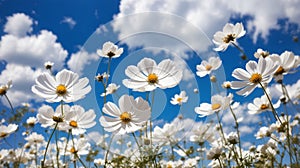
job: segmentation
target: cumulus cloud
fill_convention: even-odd
[[[231,0],[209,0],[199,1],[195,0],[185,1],[159,0],[148,1],[146,0],[137,1],[131,0],[122,0],[119,7],[120,13],[114,17],[121,18],[125,16],[132,15],[124,20],[115,24],[115,28],[120,32],[120,40],[131,33],[155,31],[158,32],[166,32],[166,34],[171,35],[178,34],[179,39],[188,42],[201,51],[205,50],[207,48],[207,44],[202,45],[204,39],[200,39],[199,34],[188,26],[179,24],[167,17],[152,16],[140,15],[143,17],[138,17],[132,14],[147,12],[152,11],[178,16],[204,31],[208,38],[211,39],[214,33],[219,30],[232,18],[236,16],[247,16],[249,18],[245,23],[249,32],[253,33],[253,41],[256,42],[257,38],[260,37],[266,39],[271,29],[279,29],[278,19],[287,19],[289,23],[294,23],[300,26],[300,12],[297,7],[300,6],[300,1],[292,0],[288,1],[282,0],[268,0],[264,1],[258,0],[247,1]],[[125,39],[129,46],[151,44],[151,43],[143,40],[139,41]],[[200,42],[202,46],[198,46]],[[180,36],[181,33],[184,37]]]
[[[296,99],[299,99],[300,93],[300,78],[296,83],[288,85],[286,85],[286,87],[289,97],[294,101],[296,101]],[[279,84],[274,84],[269,87],[270,93],[272,93],[272,99],[277,100],[283,95],[282,90],[282,86]]]
[[[51,32],[47,30],[42,30],[36,35],[27,35],[27,33],[32,31],[32,20],[28,15],[18,13],[8,17],[8,20],[4,29],[8,34],[2,36],[0,43],[0,60],[4,60],[6,62],[6,66],[4,70],[0,73],[0,81],[6,82],[9,80],[13,80],[13,87],[7,94],[11,100],[14,106],[18,106],[23,102],[27,102],[33,99],[39,101],[40,99],[35,95],[31,91],[31,86],[33,85],[36,78],[44,69],[44,62],[49,61],[54,62],[54,69],[58,70],[62,69],[65,63],[64,62],[68,54],[68,52],[63,48],[61,44],[57,42],[57,36]],[[4,99],[0,100],[6,105],[8,105]],[[18,24],[15,22],[20,22],[23,24]],[[14,28],[10,28],[14,25]]]
[[[97,61],[99,58],[99,56],[95,53],[88,53],[88,52],[84,50],[81,50],[76,53],[74,53],[72,54],[70,59],[67,63],[69,69],[81,75],[83,72],[85,66],[89,64],[93,61]]]
[[[44,62],[49,61],[54,62],[56,67],[62,67],[64,63],[65,58],[67,57],[68,53],[67,51],[63,49],[62,45],[56,41],[58,37],[51,32],[46,30],[42,30],[38,35],[27,36],[23,37],[19,37],[12,35],[8,34],[1,37],[0,46],[0,59],[6,60],[8,63],[23,64],[33,67],[39,67],[43,66]]]
[[[60,22],[62,23],[64,23],[68,24],[71,29],[73,29],[76,24],[76,22],[73,18],[69,17],[64,17],[64,19]]]
[[[22,13],[16,13],[11,16],[7,17],[7,21],[5,25],[4,26],[4,32],[5,32],[12,35],[19,37],[23,37],[24,36],[28,33],[32,32],[32,28],[33,20],[28,16]]]
[[[10,63],[11,64],[7,64],[6,68],[2,71],[0,77],[0,81],[2,81],[6,84],[6,81],[12,80],[13,82],[13,86],[7,93],[7,95],[11,101],[14,106],[17,106],[24,102],[28,102],[33,99],[40,100],[40,99],[31,92],[31,87],[34,83],[35,79],[42,71],[41,69],[34,70],[29,66]],[[4,105],[9,106],[8,102],[4,99],[0,99]]]

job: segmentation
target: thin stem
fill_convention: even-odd
[[[260,81],[259,84],[263,90],[268,100],[270,105],[271,105],[272,112],[276,120],[278,120],[282,125],[282,123],[276,111],[270,98],[266,90]]]
[[[154,103],[155,90],[153,90],[152,93],[151,105],[151,109],[150,124],[150,144],[152,147],[152,115]]]
[[[240,162],[242,160],[242,156],[241,141],[239,127],[239,123],[237,122],[237,118],[232,108],[230,107],[232,106],[229,106],[231,113],[232,114],[234,118],[237,131],[238,138],[239,142],[238,143],[239,147],[240,157],[239,156]],[[243,166],[243,163],[242,164]]]
[[[243,49],[241,49],[238,45],[233,42],[230,44],[233,44],[243,55],[244,57],[245,55],[246,59],[248,58],[246,54]]]
[[[46,158],[47,151],[51,140],[54,133],[55,132],[58,125],[58,121],[55,125],[55,126],[51,134],[47,143],[46,148],[43,159],[41,163],[42,164],[42,168],[44,167],[44,163]]]
[[[82,166],[86,168],[86,166],[82,160],[80,158],[77,153],[75,153],[75,157],[79,160],[82,165]]]
[[[114,134],[113,134],[109,143],[107,151],[105,155],[105,163],[104,168],[106,168],[109,151],[112,143],[113,137],[114,139]]]
[[[14,109],[11,102],[6,94],[4,94],[4,95],[8,102],[10,106],[12,113],[14,113]]]
[[[224,144],[226,144],[225,134],[224,134],[222,126],[220,120],[220,119],[217,111],[216,113],[217,117],[220,128],[221,134],[222,139],[223,137]]]

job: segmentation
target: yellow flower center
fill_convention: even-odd
[[[167,168],[173,168],[171,164],[167,164]]]
[[[261,82],[262,78],[262,76],[260,74],[256,73],[252,74],[252,75],[249,80],[250,82],[256,84],[260,82]]]
[[[208,71],[212,69],[212,66],[208,64],[208,65],[205,66],[205,69]]]
[[[268,109],[269,107],[269,105],[267,104],[262,104],[260,108],[262,110]]]
[[[131,114],[127,112],[123,112],[120,116],[120,120],[124,123],[125,123],[125,124],[130,122],[131,120]]]
[[[2,96],[6,94],[7,90],[6,88],[2,87],[0,89],[0,95]]]
[[[152,73],[148,75],[148,83],[153,84],[157,83],[158,81],[158,76],[156,74]]]
[[[0,132],[0,138],[3,138],[7,136],[8,134],[4,132]]]
[[[63,122],[63,118],[56,116],[54,116],[52,117],[53,121],[58,122]]]
[[[70,150],[70,152],[75,154],[77,152],[75,148],[73,146]]]
[[[212,110],[216,110],[220,108],[222,106],[220,104],[216,103],[214,104],[212,104]]]
[[[226,43],[231,43],[229,42],[234,41],[236,35],[234,34],[228,34],[227,36],[223,38],[223,42]]]
[[[182,98],[180,96],[178,99],[177,97],[177,102],[181,102],[182,100]]]
[[[274,75],[279,75],[284,73],[285,71],[283,67],[281,65],[276,71]]]
[[[66,94],[67,93],[67,89],[65,85],[61,84],[57,86],[56,89],[56,93],[60,96],[62,96]]]
[[[78,127],[78,125],[76,121],[72,120],[73,121],[70,121],[69,125],[73,127]]]

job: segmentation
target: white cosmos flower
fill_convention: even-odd
[[[121,85],[117,85],[114,83],[112,83],[108,85],[106,89],[106,92],[101,94],[100,96],[103,97],[106,95],[106,96],[110,94],[112,94],[116,92],[120,86]]]
[[[190,141],[193,142],[197,143],[201,145],[205,143],[205,141],[212,142],[213,142],[215,138],[214,137],[214,131],[212,129],[214,128],[210,125],[212,124],[205,124],[202,122],[199,123],[198,122],[196,127],[193,127],[193,131],[192,129],[193,134],[190,137]]]
[[[260,84],[264,86],[268,84],[272,79],[272,76],[279,66],[270,59],[259,58],[258,63],[254,61],[249,61],[246,65],[246,70],[239,68],[235,69],[232,74],[232,76],[241,81],[232,81],[231,83],[232,87],[230,88],[235,89],[241,89],[241,90],[237,92],[237,94],[246,96],[248,95]]]
[[[164,124],[163,128],[156,126],[153,131],[153,142],[155,142],[161,145],[173,145],[178,143],[180,139],[180,137],[178,137],[178,134],[182,129],[183,128],[177,125],[172,122],[173,123],[168,123]]]
[[[207,60],[209,61],[204,60],[200,63],[202,64],[196,66],[197,71],[196,74],[201,77],[203,77],[210,74],[212,71],[217,69],[221,66],[222,62],[219,57],[211,57]]]
[[[199,107],[195,107],[195,112],[201,115],[198,117],[202,117],[214,114],[215,112],[219,112],[219,111],[227,109],[229,106],[233,96],[232,94],[228,94],[230,95],[223,97],[225,96],[217,95],[212,96],[211,100],[211,104],[207,103],[201,103]]]
[[[45,69],[49,70],[50,69],[53,67],[54,63],[49,61],[45,62],[44,65]]]
[[[110,115],[108,116],[101,116],[100,121],[101,125],[103,126],[105,130],[109,132],[113,132],[121,134],[130,133],[134,132],[140,129],[147,122],[150,117],[150,107],[147,101],[144,100],[140,97],[134,99],[132,96],[124,95],[120,97],[119,102],[119,108],[118,106],[111,102],[106,103],[102,109],[105,114]]]
[[[174,87],[180,82],[182,78],[182,74],[183,74],[181,69],[175,66],[175,63],[169,59],[166,59],[162,61],[157,65],[155,61],[152,59],[148,58],[144,58],[135,66],[131,65],[126,68],[125,73],[130,79],[125,79],[123,80],[123,84],[128,88],[133,89],[137,91],[151,91],[157,88],[158,87],[162,89],[170,88]]]
[[[248,107],[249,113],[250,114],[258,114],[265,111],[272,111],[272,109],[267,97],[264,94],[263,96],[255,98],[253,101],[253,103],[249,103],[247,107]],[[276,104],[273,104],[274,109],[275,108],[278,108],[280,105],[280,100],[278,100]]]
[[[77,135],[85,133],[87,128],[89,128],[93,127],[96,123],[94,120],[96,117],[95,111],[91,109],[85,112],[84,108],[78,105],[75,105],[70,108],[70,112],[65,115],[65,120],[64,124],[71,129],[72,129],[72,134]]]
[[[185,91],[181,91],[179,95],[178,94],[174,94],[176,95],[171,99],[171,102],[170,100],[171,104],[176,105],[177,104],[182,105],[182,103],[186,103],[188,99],[188,96],[186,96],[186,92]]]
[[[30,117],[26,120],[26,124],[30,125],[28,126],[33,126],[37,123],[37,119],[34,117]]]
[[[2,96],[6,94],[8,90],[12,87],[12,80],[9,80],[7,83],[7,84],[0,85],[0,96]]]
[[[218,47],[213,49],[216,51],[225,51],[231,43],[237,44],[236,43],[236,39],[237,39],[245,35],[246,31],[245,31],[242,23],[237,23],[234,25],[230,23],[228,23],[223,27],[223,31],[219,31],[215,33],[213,37],[213,41]]]
[[[270,54],[268,51],[265,51],[260,48],[258,49],[257,50],[254,54],[254,57],[258,59],[261,57],[265,58],[271,55]]]
[[[14,124],[9,124],[8,126],[2,125],[0,125],[0,139],[5,138],[7,137],[18,129],[18,125]]]
[[[112,58],[116,58],[120,56],[123,52],[123,48],[118,48],[118,46],[113,43],[109,41],[103,44],[102,49],[98,49],[97,52],[98,55],[102,57]]]
[[[58,123],[57,129],[64,130],[65,130],[65,125],[66,125],[65,121],[65,117],[70,111],[70,106],[68,105],[63,105],[63,112],[62,110],[62,106],[60,105],[56,108],[55,113],[52,107],[47,105],[44,105],[38,109],[38,111],[37,118],[42,127],[53,127]]]
[[[34,133],[31,133],[28,137],[24,138],[27,142],[28,141],[29,144],[44,143],[45,142],[44,139],[43,135],[39,134],[36,133],[36,132],[32,132]]]
[[[63,101],[68,103],[77,101],[78,100],[84,98],[86,94],[90,92],[91,88],[88,84],[89,82],[88,78],[83,78],[79,79],[79,75],[71,71],[65,69],[57,73],[55,77],[52,76],[48,73],[42,73],[36,80],[36,85],[32,86],[32,92],[33,92],[39,96],[45,98],[47,102],[58,102]]]
[[[66,155],[71,155],[71,158],[73,159],[77,158],[75,156],[75,153],[79,158],[82,155],[86,155],[88,154],[91,147],[90,143],[84,138],[78,138],[80,139],[74,138],[72,141],[74,142],[69,142],[67,146]],[[63,151],[64,151],[64,149],[62,149]],[[63,147],[65,146],[64,144]],[[63,154],[64,152],[62,152],[62,153]]]
[[[279,65],[278,69],[274,72],[275,77],[278,79],[282,79],[284,74],[285,75],[287,74],[291,71],[290,70],[294,68],[296,60],[294,53],[288,51],[284,51],[280,56],[276,54],[272,54],[269,58],[271,59]]]

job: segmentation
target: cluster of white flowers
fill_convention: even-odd
[[[198,78],[209,76],[213,86],[223,91],[211,96],[210,102],[201,102],[199,106],[188,109],[197,115],[197,119],[186,118],[180,114],[170,122],[156,122],[152,118],[155,103],[149,99],[149,95],[154,96],[155,89],[177,89],[183,77],[183,70],[177,67],[176,61],[169,59],[164,59],[158,63],[154,59],[147,57],[143,58],[135,65],[129,65],[124,71],[127,77],[122,80],[122,85],[111,81],[110,77],[111,61],[118,58],[123,54],[124,50],[112,42],[106,42],[97,52],[99,56],[107,59],[107,71],[95,76],[96,84],[103,88],[97,100],[103,100],[97,108],[86,110],[76,102],[84,98],[92,90],[87,77],[80,78],[78,74],[66,69],[59,71],[54,75],[51,69],[54,63],[50,62],[45,63],[45,69],[50,70],[39,75],[31,89],[33,93],[45,99],[46,103],[37,108],[36,116],[31,115],[25,119],[23,137],[24,144],[15,147],[6,139],[16,132],[21,126],[4,120],[0,121],[0,143],[6,143],[10,148],[0,150],[0,167],[68,167],[72,165],[86,167],[92,163],[97,167],[176,167],[180,168],[203,167],[209,166],[214,168],[233,167],[282,167],[286,165],[290,167],[299,167],[299,129],[300,115],[297,109],[300,90],[289,91],[285,85],[284,76],[295,72],[300,65],[300,58],[291,51],[286,51],[280,54],[270,53],[259,48],[253,55],[257,60],[248,60],[244,68],[237,68],[232,72],[232,76],[237,81],[218,81],[216,72],[222,65],[221,57],[213,56],[200,62],[195,68]],[[242,23],[226,24],[223,29],[215,34],[213,41],[217,46],[214,51],[224,51],[231,45],[235,46],[246,58],[246,53],[239,46],[237,40],[247,34]],[[198,88],[189,88],[172,93],[177,93],[167,102],[171,105],[178,105],[180,109],[189,104],[189,93],[199,94]],[[261,123],[257,122],[252,126],[256,133],[251,137],[243,135],[245,128],[249,131],[249,127],[244,127],[253,115],[263,118]],[[234,100],[233,95],[247,97],[256,90],[260,89],[262,94],[242,105]],[[0,96],[5,96],[14,112],[11,102],[6,94],[12,86],[12,81],[0,86]],[[273,81],[282,93],[281,99],[275,100],[270,87]],[[32,107],[29,103],[25,103],[16,113],[16,117]],[[118,95],[118,88],[125,87],[131,89],[130,94]],[[96,109],[100,109],[101,115],[98,120],[99,128],[96,128]],[[117,104],[111,101],[112,94],[119,99]],[[251,138],[257,140],[250,147]],[[203,122],[204,118],[209,119],[208,123]],[[94,132],[87,131],[94,126]]]

